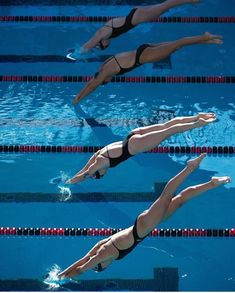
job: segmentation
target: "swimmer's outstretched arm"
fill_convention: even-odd
[[[63,271],[57,276],[60,278],[64,278],[68,277],[68,274],[70,277],[70,274],[74,274],[75,271],[77,275],[76,269],[84,265],[89,261],[91,257],[95,256],[99,248],[105,243],[109,240],[109,238],[105,238],[97,243],[85,256],[74,263]]]
[[[96,163],[94,163],[88,168],[89,169],[81,173],[80,171],[70,179],[66,181],[66,184],[72,184],[79,183],[87,179],[92,177],[92,175],[97,171],[92,171],[95,170],[99,168],[95,168]]]
[[[102,80],[101,82],[95,78],[92,78],[85,86],[76,96],[73,102],[74,106],[75,105],[78,103],[85,97],[95,90],[98,86],[102,84]]]
[[[104,261],[104,258],[98,254],[88,258],[87,261],[83,264],[77,264],[76,266],[76,262],[73,266],[74,267],[69,270],[70,271],[64,272],[58,275],[59,278],[71,278],[73,277],[81,274],[88,270],[92,269],[93,268],[97,265],[102,261]]]
[[[59,278],[67,278],[70,273],[74,271],[77,267],[81,266],[87,262],[90,258],[89,252],[88,254],[87,254],[82,258],[78,260],[63,271],[60,273],[58,275]]]
[[[94,163],[97,155],[97,153],[93,154],[93,155],[88,161],[86,164],[77,174],[78,175],[82,173],[83,173],[88,170],[90,166]]]
[[[74,106],[75,105],[78,103],[85,97],[94,91],[98,86],[102,84],[106,77],[103,73],[99,73],[97,77],[96,78],[92,78],[85,86],[76,96],[73,102]]]
[[[80,171],[74,176],[65,183],[70,184],[72,184],[81,182],[87,179],[92,177],[95,173],[97,171],[100,169],[102,169],[103,165],[100,161],[99,159],[96,159],[94,163],[90,165],[90,167],[84,172],[80,173]]]
[[[86,53],[93,49],[103,38],[104,36],[102,32],[103,25],[101,28],[97,30],[95,34],[82,46],[82,53]]]

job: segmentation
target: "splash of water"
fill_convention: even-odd
[[[60,287],[63,283],[61,282],[65,280],[59,280],[58,274],[61,272],[61,268],[57,265],[56,264],[52,266],[52,267],[49,271],[46,277],[43,281],[44,284],[48,285],[48,289],[56,289]]]
[[[50,178],[50,182],[49,180],[50,184],[56,184],[54,185],[61,183],[65,183],[69,178],[68,173],[67,175],[64,171],[60,171],[60,175],[51,179]]]
[[[47,274],[47,275],[43,281],[44,284],[48,285],[48,289],[51,290],[55,290],[62,286],[63,289],[62,285],[64,285],[68,283],[77,283],[75,284],[81,283],[77,281],[69,278],[65,278],[61,279],[58,277],[58,274],[62,271],[60,267],[56,264],[54,264],[49,270]]]
[[[77,45],[73,48],[68,50],[66,57],[71,60],[76,61],[86,61],[86,59],[88,56],[92,56],[95,54],[91,51],[87,51],[79,44],[75,44]]]
[[[72,193],[69,187],[62,186],[58,185],[58,187],[60,190],[60,196],[61,194],[60,199],[62,201],[67,201],[67,200],[71,199],[72,195]]]
[[[69,187],[67,185],[66,187],[66,182],[70,177],[64,171],[60,171],[60,176],[53,178],[49,181],[51,183],[49,184],[54,184],[58,186],[60,194],[60,200],[62,201],[66,201],[70,199],[71,199],[72,193]]]

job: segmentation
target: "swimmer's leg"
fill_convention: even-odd
[[[229,183],[231,181],[230,177],[226,176],[222,177],[212,177],[210,181],[198,185],[192,186],[189,187],[180,192],[178,195],[173,198],[169,206],[166,214],[164,220],[168,218],[179,208],[186,202],[194,197],[198,196],[199,195],[204,192],[217,187],[223,184]]]
[[[144,237],[146,235],[152,230],[161,222],[165,219],[168,210],[175,192],[185,179],[195,170],[206,155],[207,154],[202,154],[195,159],[188,162],[187,166],[167,183],[159,198],[154,202],[148,210],[143,212],[138,218],[138,233],[140,237]]]
[[[155,147],[163,141],[170,137],[172,135],[176,134],[196,128],[198,128],[206,125],[215,121],[217,119],[213,118],[207,119],[199,118],[197,121],[193,122],[176,124],[165,129],[157,131],[152,131],[152,132],[141,135],[136,135],[132,136],[129,140],[129,145],[128,145],[130,153],[133,155],[137,153],[148,151]]]
[[[155,19],[161,15],[162,14],[166,12],[170,9],[178,6],[186,4],[190,4],[199,2],[199,0],[167,0],[163,2],[164,3],[142,7],[138,7],[138,9],[135,13],[132,20],[132,24],[135,25],[145,22],[151,21]]]
[[[144,134],[149,133],[153,131],[163,130],[168,128],[173,125],[181,123],[181,124],[185,123],[194,122],[198,120],[199,118],[208,119],[216,117],[214,113],[197,113],[199,114],[194,116],[180,117],[176,117],[166,122],[161,124],[157,124],[144,127],[137,128],[133,130],[132,129],[132,133],[137,134]]]
[[[175,41],[173,41],[165,43],[161,43],[155,46],[154,45],[150,47],[146,48],[140,57],[140,63],[150,63],[160,61],[166,58],[173,53],[178,50],[186,46],[200,44],[221,44],[223,43],[222,38],[222,36],[217,35],[213,35],[209,33],[205,33],[202,35],[182,38]]]

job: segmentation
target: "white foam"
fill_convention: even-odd
[[[60,198],[61,201],[66,201],[70,199],[71,199],[72,193],[69,187],[65,185],[67,184],[65,182],[71,177],[68,174],[63,171],[60,171],[60,175],[57,177],[53,178],[49,180],[50,184],[54,184],[58,186],[60,195],[61,195]]]
[[[62,201],[66,201],[70,199],[71,199],[72,195],[72,193],[69,187],[61,186],[59,184],[58,188],[60,189],[60,195],[61,193],[60,200]]]
[[[52,267],[49,271],[47,276],[44,280],[43,283],[47,285],[48,285],[48,289],[56,289],[60,287],[60,280],[58,276],[58,275],[61,271],[61,268],[57,265],[56,264],[52,266]]]
[[[66,278],[60,279],[58,276],[61,271],[62,271],[60,267],[56,264],[54,264],[49,271],[46,277],[43,281],[44,284],[48,285],[48,289],[53,290],[57,289],[63,285],[69,283],[79,283],[78,281],[68,278]]]

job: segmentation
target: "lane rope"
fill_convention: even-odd
[[[0,153],[92,153],[96,152],[105,146],[70,146],[38,145],[0,145]],[[196,153],[198,154],[202,153],[215,154],[235,154],[235,146],[158,146],[147,152],[147,153],[151,153],[180,154],[192,154]]]
[[[39,16],[31,16],[15,15],[11,16],[3,15],[0,18],[0,22],[18,22],[16,23],[25,22],[38,22],[40,23],[45,22],[56,23],[65,22],[69,23],[86,22],[95,22],[93,23],[102,22],[106,22],[113,18],[119,17],[117,16]],[[221,16],[217,17],[213,16],[203,16],[181,17],[174,16],[172,17],[159,17],[149,22],[162,23],[235,23],[235,16]]]
[[[224,84],[235,83],[235,76],[223,76],[217,75],[219,76],[120,76],[114,76],[111,81],[117,83],[173,83],[171,84],[178,83],[192,83],[197,84],[201,83],[212,84]],[[90,81],[93,77],[93,75],[81,76],[71,76],[43,75],[0,75],[0,82],[51,82],[49,83],[60,82],[60,83],[67,82],[86,82]]]
[[[41,228],[37,228],[29,227],[31,228],[23,227],[0,227],[0,236],[110,236],[124,229],[119,228],[59,228],[47,228],[43,227]],[[150,232],[149,237],[198,237],[202,238],[229,237],[235,237],[235,228],[227,229],[207,229],[199,228],[171,229],[157,229],[157,228]]]

